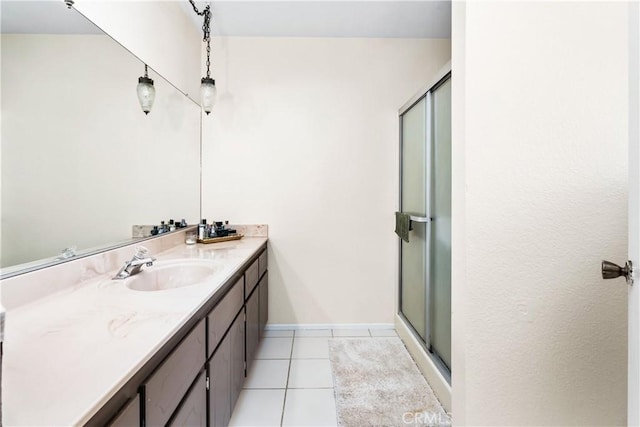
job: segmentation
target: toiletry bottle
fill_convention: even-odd
[[[217,221],[216,224],[216,233],[218,237],[226,237],[228,234],[226,230],[225,231],[224,222],[222,221]]]
[[[183,228],[187,227],[187,223],[185,219],[183,218],[180,223],[181,228]]]
[[[169,222],[169,231],[174,231],[176,230],[176,226],[173,219],[170,219]]]
[[[198,227],[198,239],[200,240],[204,240],[207,236],[206,237],[206,232],[207,226],[206,219],[202,219],[201,222]]]

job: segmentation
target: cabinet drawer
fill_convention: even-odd
[[[140,427],[141,423],[140,416],[140,402],[139,395],[136,395],[133,399],[128,402],[123,409],[113,421],[108,425],[111,427]]]
[[[210,356],[218,345],[225,333],[232,323],[235,317],[242,307],[243,303],[243,284],[244,278],[240,278],[223,298],[209,314],[207,317],[208,325],[208,350],[207,355]]]
[[[194,328],[162,363],[159,367],[144,384],[145,398],[145,417],[147,426],[156,426],[165,425],[189,388],[194,379],[205,363],[205,322],[203,318]]]
[[[267,250],[264,250],[260,256],[259,257],[259,276],[262,277],[267,270]]]
[[[169,425],[183,427],[206,427],[206,412],[207,408],[206,393],[206,374],[202,372],[189,392],[183,403],[176,413]]]
[[[247,270],[245,273],[245,293],[244,295],[246,301],[257,284],[259,277],[259,261],[260,260],[256,259]]]

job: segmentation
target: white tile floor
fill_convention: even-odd
[[[337,426],[336,407],[331,368],[328,349],[328,340],[334,337],[345,338],[381,337],[396,336],[395,331],[376,329],[334,330],[327,329],[323,330],[266,331],[237,403],[230,422],[230,426],[256,427],[261,426]]]

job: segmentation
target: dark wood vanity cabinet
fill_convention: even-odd
[[[243,308],[233,324],[230,331],[231,351],[231,365],[230,398],[231,410],[232,412],[244,384],[245,374],[245,314]]]
[[[268,276],[266,273],[261,279],[258,286],[259,296],[259,338],[262,339],[264,335],[265,327],[268,320]]]
[[[227,427],[231,414],[243,385],[245,376],[244,342],[245,338],[244,332],[245,328],[244,310],[238,315],[211,359],[209,365],[210,390],[209,395],[209,410],[211,426],[220,427]]]
[[[246,365],[247,371],[249,370],[255,357],[258,347],[260,337],[259,324],[259,293],[257,289],[254,291],[245,302],[246,314]]]
[[[244,276],[236,281],[234,285],[207,316],[208,330],[208,357],[210,357],[226,333],[237,315],[243,307],[244,303],[243,296]]]
[[[140,425],[140,400],[139,395],[137,395],[127,403],[122,410],[109,425],[111,427],[136,427]]]
[[[267,252],[265,249],[260,255],[258,259],[259,265],[259,271],[260,279],[258,287],[259,291],[259,325],[260,339],[263,338],[265,327],[268,320],[268,283],[267,264]]]
[[[245,303],[246,315],[246,353],[247,369],[249,369],[252,363],[255,358],[260,340],[263,336],[265,327],[268,319],[268,281],[266,252],[265,250],[254,264],[258,273],[254,280],[255,285],[251,287],[251,292],[246,299]],[[245,285],[245,292],[248,290]]]
[[[149,378],[145,381],[141,388],[144,398],[144,415],[147,426],[155,426],[166,425],[203,367],[205,362],[205,322],[203,318],[180,343]]]
[[[254,358],[268,318],[268,280],[266,249],[252,261],[243,273],[225,292],[214,306],[201,314],[196,314],[191,321],[192,327],[177,344],[173,344],[161,359],[138,388],[139,394],[128,400],[115,417],[110,420],[109,425],[120,427],[144,426],[149,427],[168,425],[172,426],[215,427],[227,426],[243,385],[247,370]],[[105,425],[96,419],[90,425]]]
[[[268,317],[268,276],[266,273],[260,280],[254,290],[245,303],[246,311],[246,353],[247,369],[249,369],[256,355],[260,340],[263,336],[265,327]]]
[[[265,249],[260,255],[258,258],[258,261],[259,277],[265,276],[264,275],[267,271],[267,260],[268,262],[267,256],[267,252]]]
[[[209,410],[211,426],[227,426],[238,395],[234,393],[234,389],[241,389],[244,379],[244,326],[245,322],[244,313],[244,289],[246,278],[246,274],[237,281],[233,287],[207,317],[209,328],[209,353],[211,357],[208,364],[209,378]]]
[[[230,391],[231,387],[231,337],[228,333],[215,352],[209,363],[209,377],[210,381],[209,398],[209,406],[210,422],[211,426],[219,427],[223,427],[227,426],[231,416],[231,395]]]
[[[185,427],[207,427],[207,412],[206,404],[207,400],[206,377],[206,372],[203,370],[198,377],[169,423],[168,426]]]

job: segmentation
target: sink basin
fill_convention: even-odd
[[[190,260],[159,262],[150,267],[144,267],[141,272],[126,280],[126,286],[132,290],[143,291],[162,291],[190,286],[202,283],[212,277],[220,268],[210,262],[206,262]]]

